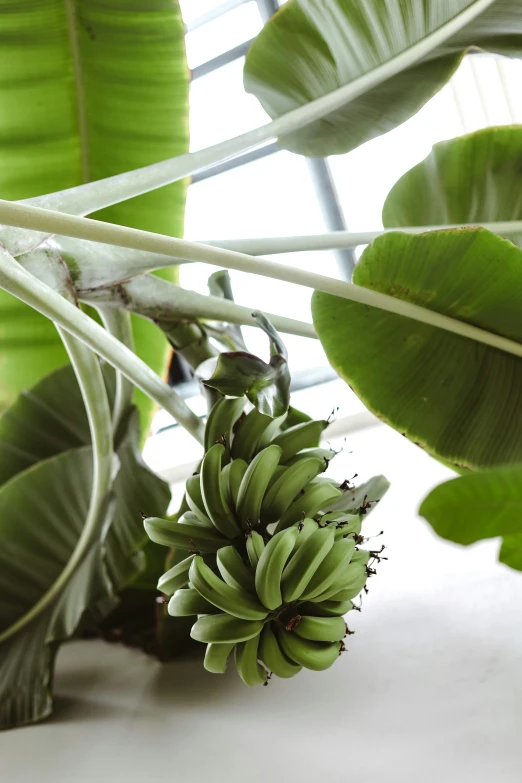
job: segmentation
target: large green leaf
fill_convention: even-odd
[[[90,444],[91,440],[88,423],[80,390],[71,366],[66,366],[45,377],[31,389],[24,391],[16,401],[0,416],[0,485],[4,483],[11,477],[44,459],[67,450]],[[110,401],[114,400],[114,373],[109,368],[105,373],[105,380]]]
[[[8,3],[0,17],[0,70],[3,75],[0,91],[0,190],[3,198],[22,199],[64,189],[181,154],[188,149],[188,70],[185,57],[183,24],[176,0],[37,0],[20,0]],[[6,293],[0,291],[0,409],[14,400],[19,392],[68,360],[51,323]],[[99,217],[126,225],[178,236],[182,235],[186,184],[182,181],[101,212]],[[163,335],[152,324],[136,319],[136,350],[157,372],[164,372],[169,349]],[[142,411],[150,410],[150,403],[141,398]]]
[[[444,225],[522,220],[522,198],[520,184],[520,173],[522,169],[522,127],[518,125],[484,129],[471,134],[436,144],[426,159],[407,172],[390,191],[383,209],[383,222],[386,227]],[[522,236],[509,238],[521,245]]]
[[[0,498],[0,632],[27,612],[47,590],[64,568],[76,544],[86,517],[92,480],[92,455],[89,445],[89,432],[80,394],[72,368],[66,367],[43,380],[9,409],[0,420]],[[56,644],[73,633],[86,609],[93,617],[102,616],[116,604],[115,592],[128,582],[143,565],[140,549],[145,541],[141,512],[165,514],[170,496],[169,488],[144,465],[139,452],[139,426],[137,412],[130,409],[119,430],[116,450],[120,467],[113,486],[113,502],[108,504],[105,535],[94,543],[86,558],[56,602],[12,638],[0,644],[0,726],[6,727],[38,720],[50,713],[52,704],[50,687]]]
[[[392,129],[418,111],[449,79],[470,47],[517,56],[522,52],[522,7],[517,0],[493,0],[487,9],[487,0],[403,0],[399,3],[391,0],[290,0],[270,21],[258,36],[248,53],[245,66],[245,88],[257,96],[270,116],[277,117],[372,73],[381,66],[387,66],[387,73],[377,87],[361,89],[361,94],[349,103],[301,129],[279,139],[282,146],[305,155],[327,155],[347,152],[368,140]],[[394,77],[391,71],[393,59],[424,40],[426,44],[421,59]],[[446,39],[443,43],[431,42],[426,38],[438,30]],[[474,10],[481,14],[470,21],[465,14]]]
[[[432,454],[452,464],[466,468],[478,468],[522,461],[522,361],[514,356],[417,321],[353,302],[316,292],[313,297],[314,324],[331,364],[375,414]],[[519,293],[522,289],[522,251],[511,243],[483,229],[468,229],[434,232],[417,236],[393,233],[380,237],[364,253],[354,275],[355,283],[456,318],[522,343],[522,322]]]
[[[440,536],[463,545],[468,545],[484,539],[506,536],[500,552],[500,560],[522,571],[522,468],[520,464],[470,474],[444,483],[435,488],[422,503],[420,513],[425,517]]]

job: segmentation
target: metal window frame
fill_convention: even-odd
[[[324,158],[306,158],[321,213],[328,231],[344,231],[348,229],[341,203],[337,193],[328,160]],[[237,157],[193,176],[192,182],[196,183],[221,174],[278,152],[281,148],[274,142],[261,148]],[[232,62],[246,55],[253,38],[194,68],[192,72],[192,80],[199,79]],[[197,19],[187,26],[187,33],[218,18],[251,0],[229,0]],[[350,281],[355,265],[355,255],[352,249],[335,250],[341,279]],[[281,6],[277,0],[255,0],[264,25]]]

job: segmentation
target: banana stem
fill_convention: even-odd
[[[114,459],[110,408],[103,378],[96,354],[64,330],[58,328],[69,356],[78,380],[86,410],[91,434],[93,457],[93,479],[89,507],[84,527],[75,547],[65,567],[52,585],[28,612],[0,634],[0,644],[21,630],[50,606],[61,593],[80,565],[94,542],[98,539],[105,520],[106,504],[114,473]]]
[[[134,352],[134,340],[130,314],[123,310],[117,310],[112,308],[98,307],[97,310],[107,331],[130,350]],[[114,435],[125,413],[128,409],[132,402],[134,386],[120,371],[116,371],[116,384],[115,397],[112,417]]]
[[[185,258],[293,283],[299,285],[380,309],[430,325],[492,347],[522,358],[522,344],[434,311],[373,290],[271,261],[235,252],[204,246],[166,236],[73,216],[42,209],[0,200],[0,222],[38,230],[46,229],[51,233],[59,233],[97,241]],[[5,286],[0,275],[0,285]],[[72,307],[62,300],[64,306]]]
[[[326,250],[348,249],[363,245],[368,245],[381,236],[396,231],[411,234],[420,234],[432,231],[452,229],[473,228],[481,227],[499,235],[506,237],[522,234],[522,221],[504,221],[504,222],[418,226],[388,228],[363,232],[335,231],[323,234],[279,237],[221,240],[204,241],[203,244],[257,256],[266,255]]]
[[[139,358],[98,324],[50,288],[21,267],[5,249],[0,249],[0,286],[53,321],[89,347],[127,377],[136,386],[167,411],[197,440],[202,444],[204,436],[204,427],[199,418],[195,415],[178,394],[165,383]]]

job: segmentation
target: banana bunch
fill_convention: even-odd
[[[170,598],[168,609],[173,616],[199,615],[190,632],[193,639],[207,644],[204,667],[211,672],[224,673],[230,655],[234,649],[236,667],[245,684],[252,686],[265,683],[270,673],[283,678],[295,676],[303,667],[316,671],[328,669],[344,649],[343,640],[348,631],[343,616],[353,608],[352,600],[364,588],[367,578],[370,553],[357,548],[356,541],[360,524],[338,526],[335,521],[322,525],[312,519],[307,518],[269,537],[267,542],[255,530],[248,534],[243,554],[232,544],[217,550],[215,570],[200,555],[192,554],[163,577],[160,587]],[[188,575],[188,587],[181,586]]]
[[[320,671],[332,665],[344,648],[342,641],[348,630],[342,616],[353,608],[352,600],[365,587],[371,553],[360,549],[361,514],[344,512],[324,513],[330,503],[343,495],[339,483],[321,476],[335,452],[316,447],[327,421],[310,421],[284,429],[284,417],[273,419],[254,409],[245,414],[243,399],[223,399],[214,406],[208,418],[205,434],[205,454],[198,473],[187,480],[182,514],[175,520],[149,518],[143,523],[151,540],[177,550],[176,564],[161,577],[157,587],[169,598],[168,611],[173,616],[198,616],[190,632],[193,639],[207,644],[204,666],[210,672],[223,673],[233,649],[237,670],[246,685],[265,684],[270,673],[286,678],[296,675],[303,667]]]
[[[335,452],[315,447],[327,421],[311,421],[296,425],[285,430],[281,428],[284,418],[274,419],[262,414],[255,408],[245,415],[243,399],[223,399],[213,407],[207,422],[205,434],[205,454],[198,474],[190,477],[186,483],[185,511],[176,521],[154,518],[145,519],[145,529],[153,541],[171,547],[204,553],[213,553],[230,543],[242,542],[246,533],[253,529],[265,531],[270,524],[277,533],[307,516],[314,517],[327,504],[343,494],[334,481],[320,477]]]

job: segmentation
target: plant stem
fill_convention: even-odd
[[[244,307],[223,298],[212,296],[206,296],[182,288],[174,284],[152,275],[146,275],[118,285],[91,291],[78,290],[78,295],[81,300],[97,307],[102,306],[106,309],[113,308],[123,308],[139,314],[154,321],[170,322],[176,324],[183,320],[205,319],[243,325],[258,326],[252,317],[253,308]],[[313,325],[269,313],[265,313],[278,331],[316,339]]]
[[[84,526],[74,549],[65,567],[52,585],[27,613],[0,634],[0,644],[17,633],[37,617],[56,600],[78,568],[92,545],[98,538],[105,521],[108,495],[112,482],[114,471],[114,460],[110,409],[104,382],[97,356],[87,347],[63,330],[58,329],[71,360],[81,391],[87,414],[91,436],[93,457],[93,477],[89,507]]]
[[[52,320],[87,345],[123,374],[134,384],[169,413],[202,444],[203,441],[203,424],[176,392],[160,379],[146,364],[99,325],[73,305],[22,268],[4,248],[0,253],[0,286]]]
[[[284,135],[292,133],[328,115],[416,63],[435,48],[454,35],[491,5],[495,0],[478,0],[458,13],[445,24],[391,59],[342,87],[293,110],[265,125],[234,138],[205,149],[101,180],[32,199],[26,202],[73,214],[85,215],[158,188],[225,161]]]
[[[363,232],[336,231],[323,234],[298,236],[204,241],[202,244],[257,256],[286,253],[354,248],[358,246],[371,244],[375,239],[388,233],[399,231],[403,233],[414,234],[420,234],[432,231],[462,228],[474,228],[481,227],[499,235],[507,237],[522,234],[522,221],[508,221],[502,222],[414,227],[399,227]]]
[[[130,313],[123,310],[117,310],[113,308],[103,307],[96,307],[98,312],[107,331],[116,339],[130,350],[134,352],[134,341]],[[112,414],[113,426],[113,430],[115,434],[122,418],[132,402],[132,398],[134,387],[132,383],[120,372],[116,370],[116,385],[114,405]]]
[[[373,307],[421,322],[467,338],[522,358],[522,345],[512,340],[420,306],[359,286],[278,263],[235,252],[200,245],[166,236],[73,216],[0,200],[0,220],[10,225],[21,225],[25,228],[47,228],[52,233],[62,233],[72,236],[155,252],[180,256],[193,260],[293,283]],[[5,287],[0,274],[0,285]],[[82,337],[80,328],[77,335]],[[83,338],[87,343],[87,334]]]

